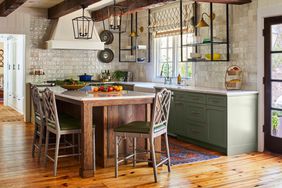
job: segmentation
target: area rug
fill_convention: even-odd
[[[10,107],[6,106],[0,105],[0,123],[3,122],[8,122],[23,121],[23,115],[19,113]]]
[[[171,165],[175,165],[191,163],[209,160],[218,158],[221,156],[219,155],[214,155],[207,152],[201,151],[191,150],[179,142],[182,142],[175,139],[169,139],[169,147],[170,151]],[[163,138],[162,141],[162,151],[165,151],[165,142]]]

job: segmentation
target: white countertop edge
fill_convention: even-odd
[[[159,86],[155,86],[155,88],[165,88],[178,91],[196,92],[198,93],[211,94],[223,95],[232,96],[247,95],[258,94],[258,91],[239,90],[225,90],[209,88],[176,88],[172,86],[173,87]],[[180,85],[179,87],[181,87]]]
[[[83,101],[87,101],[92,100],[92,101],[101,100],[110,100],[115,99],[119,100],[126,99],[141,99],[150,98],[154,98],[155,96],[156,95],[152,95],[148,96],[128,96],[112,97],[100,97],[96,99],[97,98],[92,99],[94,98],[84,98],[80,99]]]
[[[129,99],[137,99],[154,98],[155,96],[155,94],[142,96],[124,96],[108,97],[104,97],[90,98],[84,97],[86,98],[77,97],[63,94],[57,93],[55,93],[56,96],[65,98],[74,100],[79,101],[94,101],[107,100],[118,99],[116,100]]]

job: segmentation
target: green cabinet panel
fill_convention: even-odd
[[[199,140],[205,142],[209,141],[208,140],[208,129],[206,124],[202,124],[197,122],[189,121],[188,124],[187,131],[187,135],[186,135],[187,137],[195,140]]]
[[[206,95],[204,94],[193,93],[185,92],[174,91],[174,97],[176,101],[184,101],[192,103],[203,104],[207,103],[206,102]]]
[[[227,105],[227,98],[226,96],[214,95],[207,95],[207,105],[217,106],[226,107]]]
[[[171,102],[170,111],[168,125],[168,132],[172,134],[176,134],[177,130],[176,132],[177,129],[176,126],[177,128],[176,120],[175,105],[173,99]]]
[[[225,148],[227,145],[227,112],[226,108],[210,106],[208,106],[207,109],[207,115],[208,135],[208,142],[216,146],[223,147]]]
[[[200,122],[206,122],[206,110],[205,105],[189,103],[186,103],[187,107],[186,109],[187,109],[183,115],[185,116],[187,120],[192,120]]]
[[[186,103],[182,102],[174,101],[175,113],[175,133],[179,135],[185,136],[186,134],[187,123],[186,119],[185,112],[187,108],[187,107]]]

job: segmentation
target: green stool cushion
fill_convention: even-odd
[[[70,130],[79,129],[82,127],[80,126],[81,122],[80,119],[78,119],[66,114],[58,114],[59,118],[60,126],[61,130]],[[93,123],[93,128],[95,128],[95,126]]]
[[[133,133],[140,133],[149,134],[150,132],[150,130],[151,122],[139,121],[135,121],[128,124],[120,126],[114,129],[114,132],[118,132]],[[165,128],[167,126],[163,125],[160,125],[156,127],[155,126],[154,131],[155,133]]]

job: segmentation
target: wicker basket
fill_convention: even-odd
[[[233,65],[229,67],[228,67],[226,71],[225,78],[225,86],[227,90],[240,90],[242,87],[242,82],[243,78],[242,74],[242,70],[239,66]]]

